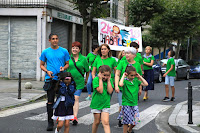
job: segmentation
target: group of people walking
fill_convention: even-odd
[[[58,120],[57,128],[55,129],[55,133],[59,132],[63,125],[65,125],[64,133],[68,133],[69,131],[70,119],[74,125],[78,125],[78,121],[79,99],[84,86],[87,85],[88,95],[85,100],[91,100],[91,106],[90,104],[91,111],[94,115],[94,121],[92,127],[92,133],[96,133],[101,120],[105,133],[110,133],[109,119],[110,105],[111,98],[114,91],[117,93],[119,105],[119,115],[117,119],[119,120],[118,126],[123,126],[123,133],[133,133],[132,129],[139,121],[139,117],[138,100],[143,90],[145,91],[143,99],[144,101],[148,99],[148,90],[154,90],[154,79],[152,67],[155,59],[151,53],[152,49],[149,45],[145,49],[145,53],[143,57],[138,52],[139,45],[135,42],[131,42],[130,47],[127,48],[119,53],[119,58],[118,63],[112,56],[110,47],[106,44],[102,44],[101,46],[95,45],[92,46],[92,52],[85,57],[80,53],[81,49],[81,43],[76,41],[72,43],[71,55],[69,55],[68,51],[58,45],[59,40],[57,34],[49,34],[49,41],[51,46],[43,51],[40,58],[41,61],[40,66],[45,73],[46,71],[44,88],[47,92],[47,104],[48,124],[47,131],[52,131],[54,124],[53,120]],[[54,103],[54,98],[57,93],[57,99]],[[169,88],[166,88],[166,92],[169,91]],[[171,84],[171,79],[167,82]],[[85,81],[84,79],[84,75],[86,75]],[[93,94],[91,94],[92,88],[93,90]],[[174,90],[173,92],[173,98],[174,96]],[[53,109],[55,109],[54,114]],[[168,72],[165,76],[170,72]]]

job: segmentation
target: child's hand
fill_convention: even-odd
[[[102,79],[103,76],[101,72],[100,71],[98,75],[99,79]]]
[[[124,72],[123,74],[125,77],[128,76],[128,73]]]
[[[110,75],[107,81],[110,81],[111,77],[111,75]]]
[[[140,78],[140,74],[136,73],[136,76],[134,77]]]
[[[162,76],[165,77],[166,77],[167,74],[166,73]]]

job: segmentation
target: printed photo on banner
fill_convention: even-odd
[[[102,19],[98,19],[98,39],[99,45],[103,44],[105,43],[109,45],[112,50],[120,51],[124,49],[125,47],[129,47],[130,43],[132,42],[136,42],[140,45],[139,50],[139,52],[142,52],[142,40],[141,27],[128,27],[121,25],[109,22]]]

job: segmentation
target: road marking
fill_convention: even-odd
[[[160,112],[164,112],[165,111],[171,107],[171,105],[163,105],[155,104],[150,107],[146,109],[140,113],[140,118],[141,122],[133,128],[136,130],[138,130],[154,119]],[[90,113],[78,118],[78,120],[79,124],[90,125],[93,123],[94,119],[93,115],[94,114]],[[47,119],[47,113],[43,113],[38,115],[26,118],[25,119],[31,120],[46,121]],[[110,115],[112,115],[118,112],[119,108],[119,104],[117,103],[112,105],[111,104],[110,111]],[[80,109],[88,107],[90,105],[90,101],[82,101],[84,102],[80,102]]]
[[[31,110],[39,108],[46,106],[46,101],[44,101],[40,102],[31,104],[18,107],[15,108],[2,111],[0,111],[0,117],[7,117],[8,116],[17,114]]]
[[[140,113],[140,120],[141,122],[132,129],[138,130],[147,124],[154,119],[155,119],[155,118],[160,112],[164,112],[165,111],[171,107],[171,105],[163,105],[155,104],[150,107],[146,109]]]
[[[78,122],[81,123],[85,125],[91,125],[93,123],[94,119],[93,113],[91,113],[86,115],[85,115],[79,118],[78,117]],[[110,110],[110,115],[114,114],[119,111],[119,104],[117,103],[118,104],[111,105]]]
[[[192,86],[192,89],[195,90],[200,90],[200,85],[196,85],[198,86]],[[187,87],[184,89],[188,89],[188,87]]]
[[[44,113],[30,117],[25,118],[25,119],[32,120],[45,121],[47,120],[47,113],[46,112]],[[89,106],[90,106],[91,101],[83,101],[79,103],[79,109],[85,108]]]

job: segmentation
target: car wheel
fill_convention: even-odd
[[[188,80],[189,80],[190,76],[189,72],[187,72],[185,79]]]
[[[157,82],[160,83],[162,82],[162,77],[163,79],[161,72],[160,72],[158,77]]]

